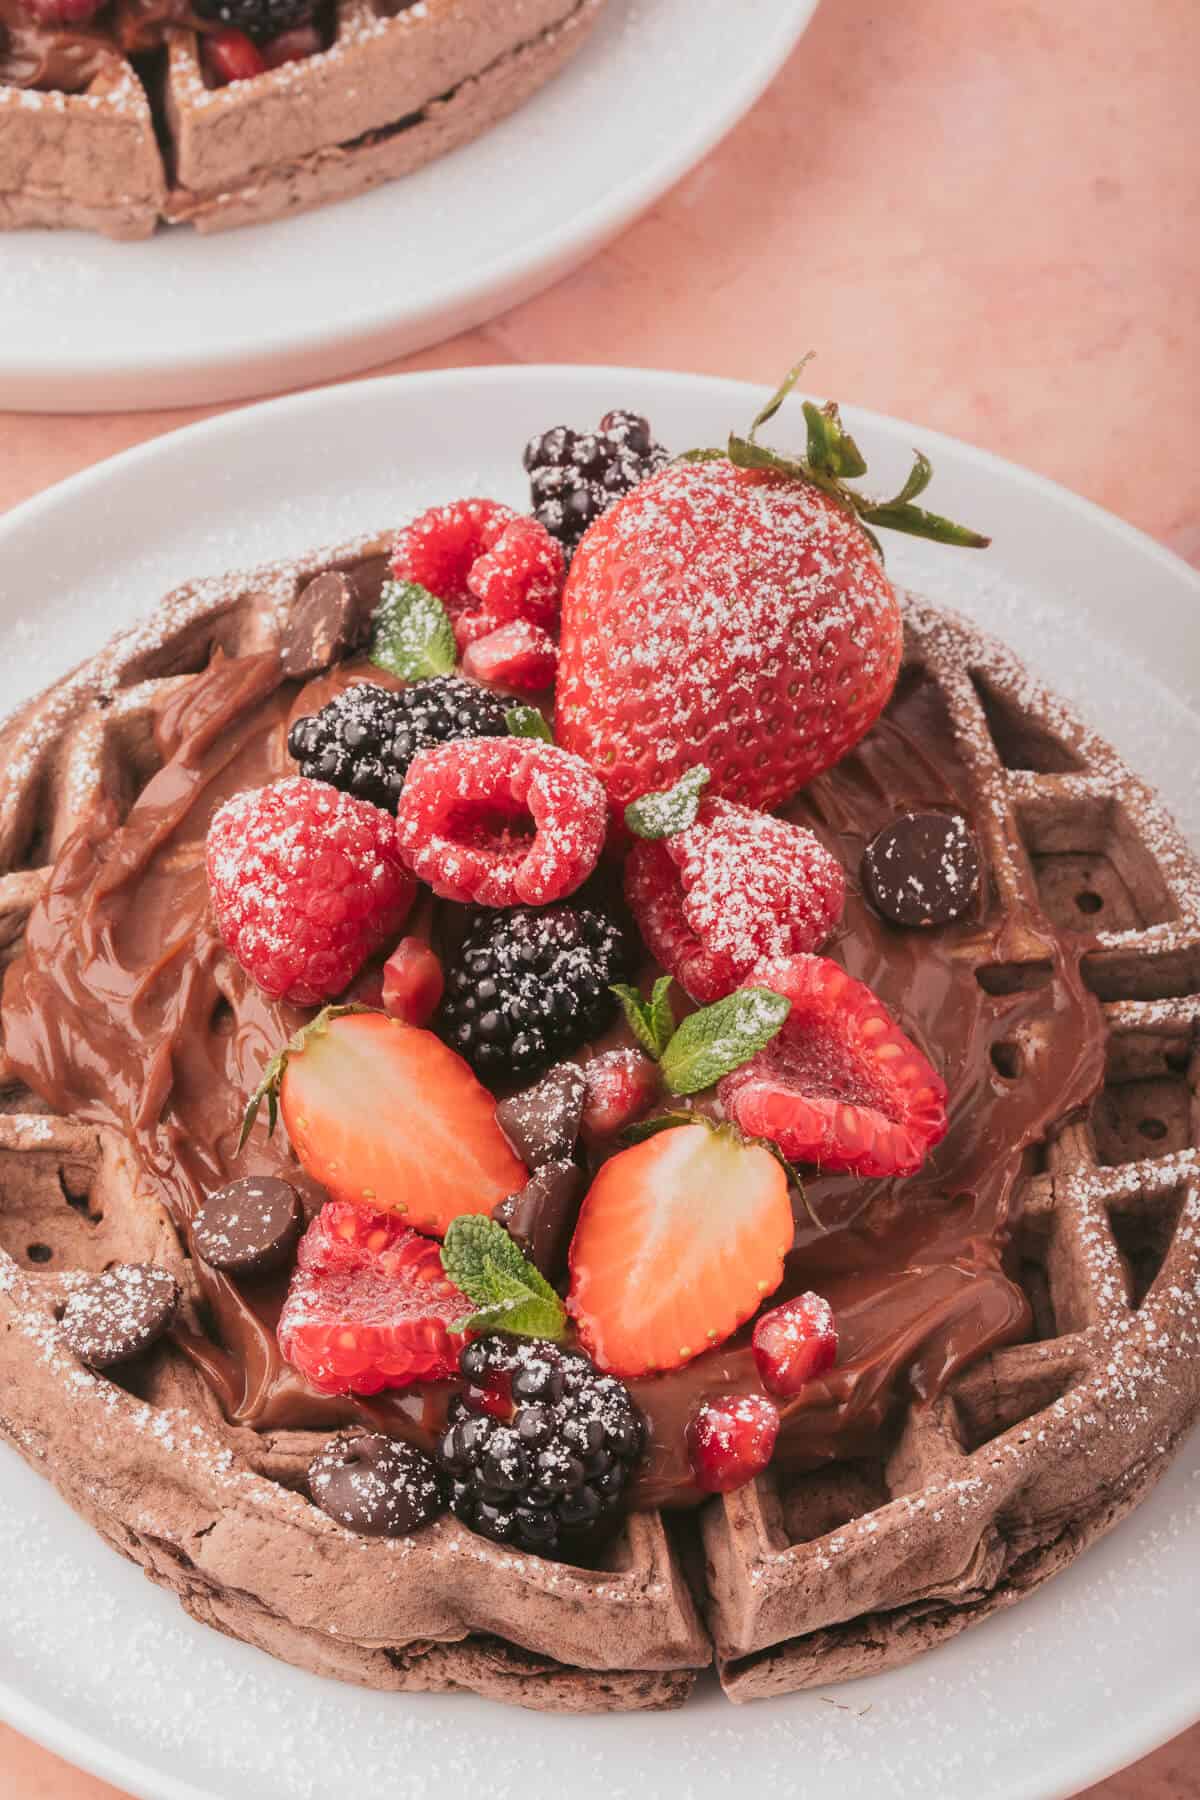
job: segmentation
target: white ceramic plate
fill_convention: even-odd
[[[79,232],[0,235],[0,406],[41,411],[127,410],[219,401],[290,389],[364,368],[469,328],[560,278],[661,196],[752,106],[805,30],[817,0],[736,0],[736,29],[728,0],[612,0],[577,60],[517,114],[457,153],[370,194],[293,219],[204,238],[189,229],[163,230],[144,244],[113,243]]]
[[[586,1800],[727,1800],[728,1793],[803,1794],[810,1800],[1055,1800],[1141,1755],[1200,1715],[1195,1672],[1200,1663],[1200,1440],[1194,1438],[1146,1504],[1071,1569],[1017,1607],[891,1676],[734,1710],[710,1683],[681,1714],[581,1720],[524,1714],[470,1698],[382,1696],[313,1679],[197,1625],[104,1546],[14,1454],[0,1454],[0,1711],[17,1727],[145,1800],[307,1800],[354,1791],[381,1800],[438,1800],[447,1794]],[[522,502],[519,451],[527,435],[554,422],[590,423],[613,403],[646,410],[671,448],[711,442],[755,411],[760,395],[736,384],[630,371],[520,368],[431,374],[317,392],[200,425],[97,467],[0,521],[0,710],[64,669],[181,580],[388,525],[425,503],[479,491]],[[937,434],[858,412],[849,417],[881,490],[903,473],[914,441],[935,461],[934,505],[995,533],[995,548],[981,556],[896,539],[887,545],[893,573],[976,616],[1015,643],[1161,786],[1200,843],[1200,719],[1187,699],[1200,691],[1200,577],[1129,527],[1046,482]],[[785,442],[794,402],[775,427]]]

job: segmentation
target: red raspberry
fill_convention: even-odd
[[[202,40],[202,53],[206,71],[218,87],[236,81],[251,79],[264,72],[268,66],[263,54],[246,34],[230,26],[214,33],[206,33]]]
[[[444,1274],[438,1244],[405,1226],[394,1214],[374,1213],[349,1202],[329,1201],[309,1227],[299,1247],[295,1269],[277,1326],[281,1354],[321,1392],[366,1394],[449,1377],[456,1372],[463,1339],[450,1328],[471,1311],[469,1302]]]
[[[779,1430],[779,1413],[769,1399],[749,1392],[718,1397],[704,1401],[688,1425],[686,1436],[689,1458],[698,1487],[706,1493],[729,1492],[746,1484],[764,1471],[771,1460]]]
[[[733,991],[761,958],[816,950],[841,918],[846,886],[840,864],[809,830],[727,801],[712,798],[703,804],[695,824],[660,842],[638,842],[629,855],[626,871],[626,895],[650,951],[696,1000],[709,1003]]]
[[[536,521],[490,499],[469,499],[430,509],[395,535],[391,568],[398,579],[418,583],[442,600],[451,616],[460,650],[501,626],[520,619],[548,630],[557,624],[566,570],[562,546]]]
[[[747,1136],[771,1139],[789,1160],[867,1177],[913,1174],[947,1130],[947,1086],[903,1032],[871,989],[827,958],[806,955],[766,961],[754,968],[746,985],[766,986],[790,999],[792,1008],[772,1044],[720,1081],[717,1094],[729,1117]]]
[[[600,1143],[613,1138],[646,1113],[659,1094],[661,1081],[657,1065],[635,1048],[617,1048],[591,1058],[582,1068],[586,1088],[580,1131],[590,1143]]]
[[[755,1324],[752,1339],[753,1356],[761,1379],[771,1393],[783,1397],[795,1395],[809,1381],[826,1372],[836,1361],[838,1340],[833,1311],[824,1298],[812,1292],[806,1292],[785,1302],[762,1315]]]
[[[392,818],[377,807],[318,782],[295,776],[263,788],[238,793],[217,810],[209,829],[206,852],[210,897],[219,934],[250,977],[270,996],[299,1005],[318,1005],[345,990],[366,959],[399,931],[415,897],[416,887],[404,866]]]
[[[413,1026],[423,1026],[438,1008],[444,989],[444,976],[441,962],[429,944],[418,937],[405,937],[388,958],[382,973],[382,1007],[389,1015]]]
[[[496,908],[525,904],[546,905],[573,892],[595,868],[605,837],[608,807],[600,783],[581,760],[555,746],[532,738],[494,738],[457,741],[421,750],[411,764],[397,812],[397,834],[412,871],[444,899]]]
[[[517,620],[493,630],[470,644],[462,657],[463,672],[477,681],[526,693],[541,693],[553,685],[557,661],[557,649],[550,635],[540,627],[523,620]]]

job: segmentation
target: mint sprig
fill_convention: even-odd
[[[374,614],[370,659],[378,667],[407,681],[452,673],[457,659],[457,648],[451,620],[441,600],[415,582],[386,581]]]
[[[726,998],[687,1017],[673,1035],[660,1061],[666,1085],[677,1095],[690,1095],[704,1090],[757,1054],[776,1036],[791,1010],[791,1000],[764,987],[741,988]]]
[[[525,704],[515,704],[507,709],[504,717],[509,736],[537,739],[549,743],[553,742],[552,731],[542,712],[536,707]]]
[[[769,470],[820,489],[857,520],[878,551],[872,525],[960,547],[984,548],[992,541],[988,537],[913,503],[932,478],[932,467],[921,451],[914,451],[914,464],[900,490],[890,499],[877,502],[846,485],[867,473],[866,459],[842,423],[837,403],[802,402],[806,427],[806,452],[785,455],[757,442],[758,430],[773,418],[795,386],[811,358],[811,352],[790,369],[783,382],[758,413],[745,436],[731,432],[725,450],[703,449],[688,452],[681,460],[702,462],[727,457],[737,468]]]
[[[614,984],[612,990],[620,1000],[631,1031],[644,1050],[656,1061],[661,1059],[676,1029],[674,1016],[669,997],[672,979],[668,974],[656,980],[649,1000],[644,1000],[636,988],[623,984]]]
[[[562,1300],[538,1270],[524,1256],[508,1232],[494,1220],[482,1215],[461,1215],[451,1223],[441,1247],[441,1261],[448,1277],[478,1309],[455,1323],[454,1330],[480,1332],[503,1331],[517,1335],[558,1340],[565,1334],[566,1315]]]
[[[625,809],[625,823],[633,834],[644,839],[661,839],[688,828],[697,818],[702,791],[711,779],[711,773],[706,767],[699,765],[690,770],[669,789],[650,793],[628,804]]]

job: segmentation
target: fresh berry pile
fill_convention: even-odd
[[[200,17],[222,24],[244,34],[259,45],[309,24],[316,9],[314,0],[196,0],[196,10]]]
[[[654,440],[650,424],[643,416],[618,408],[605,414],[595,432],[576,432],[565,426],[557,426],[529,440],[524,453],[524,466],[530,477],[531,501],[534,517],[571,553],[589,527],[615,502],[668,462],[668,451]]]
[[[600,1374],[585,1355],[550,1342],[489,1336],[471,1343],[461,1356],[460,1371],[468,1386],[451,1405],[449,1426],[440,1448],[439,1460],[451,1483],[451,1506],[458,1518],[486,1537],[546,1556],[577,1556],[618,1514],[625,1485],[642,1448],[642,1423],[628,1391],[613,1376]]]
[[[306,778],[323,782],[394,812],[399,802],[411,764],[418,752],[444,742],[507,735],[506,704],[500,697],[475,683],[455,675],[420,680],[396,691],[366,681],[343,689],[317,713],[298,717],[289,729],[288,748]]]
[[[630,954],[622,932],[610,919],[592,909],[558,906],[543,910],[520,908],[481,915],[468,933],[446,979],[446,993],[437,1022],[444,1039],[485,1078],[507,1075],[520,1077],[536,1075],[604,1029],[617,1013],[617,1003],[610,986],[626,972]]]
[[[929,475],[920,465],[896,499],[876,507],[845,484],[862,460],[831,409],[809,409],[809,460],[764,459],[751,438],[670,468],[643,417],[612,411],[591,434],[555,427],[526,448],[536,516],[481,498],[432,508],[398,532],[368,654],[389,685],[365,675],[292,723],[287,746],[302,772],[219,807],[206,844],[213,917],[226,947],[269,998],[323,1010],[285,1038],[247,1110],[244,1135],[281,1120],[302,1175],[328,1198],[301,1239],[278,1329],[282,1354],[321,1393],[345,1396],[457,1379],[436,1461],[375,1431],[334,1440],[313,1467],[312,1494],[331,1517],[370,1535],[416,1530],[448,1501],[463,1524],[526,1553],[578,1557],[618,1516],[643,1449],[644,1423],[621,1381],[662,1379],[728,1345],[675,1447],[700,1493],[725,1493],[761,1474],[805,1389],[823,1404],[838,1393],[838,1321],[820,1293],[797,1291],[803,1170],[894,1180],[915,1172],[947,1131],[946,1083],[873,992],[820,950],[837,948],[847,888],[834,824],[820,836],[768,811],[857,746],[891,695],[900,656],[900,610],[865,523],[977,541],[910,502]],[[886,825],[866,851],[862,887],[887,932],[945,926],[982,898],[983,873],[965,819],[912,810]],[[211,1196],[196,1237],[233,1279],[285,1266],[301,1224],[300,1200],[288,1181],[260,1178],[251,1231],[235,1183]],[[331,620],[310,620],[297,678],[352,650],[343,582],[325,582]],[[296,9],[252,0],[278,36]]]

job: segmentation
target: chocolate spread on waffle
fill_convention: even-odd
[[[825,951],[871,986],[945,1077],[951,1094],[950,1131],[915,1178],[886,1181],[814,1176],[807,1185],[814,1220],[801,1210],[781,1298],[810,1287],[827,1296],[839,1320],[840,1363],[784,1406],[777,1461],[794,1469],[879,1450],[896,1400],[935,1396],[972,1359],[1029,1335],[1028,1302],[1004,1270],[1017,1190],[1035,1146],[1086,1106],[1102,1081],[1105,1033],[1100,1007],[1079,976],[1088,938],[1059,932],[1037,913],[1015,924],[991,899],[985,871],[974,913],[936,930],[906,931],[882,920],[861,897],[857,878],[864,845],[901,811],[960,810],[971,822],[977,802],[935,686],[916,669],[905,672],[887,712],[858,748],[791,802],[787,815],[815,829],[844,863],[849,890],[844,921]],[[241,1175],[285,1175],[317,1206],[322,1196],[298,1174],[282,1132],[235,1155],[242,1109],[267,1060],[300,1017],[265,1000],[220,947],[208,915],[203,840],[214,809],[232,793],[290,772],[286,726],[360,672],[351,664],[308,684],[287,680],[274,653],[215,661],[165,697],[156,714],[156,750],[163,760],[126,817],[95,816],[65,844],[4,986],[5,1044],[14,1071],[59,1112],[118,1127],[135,1149],[143,1178],[184,1233],[206,1193]],[[361,1400],[320,1397],[280,1359],[273,1330],[284,1282],[241,1286],[196,1261],[212,1335],[175,1334],[232,1419],[267,1431],[366,1422],[429,1448],[445,1415],[446,1385]],[[702,1395],[759,1388],[746,1331],[678,1372],[630,1384],[648,1423],[648,1458],[633,1501],[647,1507],[694,1502],[683,1428]],[[1008,979],[1015,963],[1040,969],[1037,982]]]

